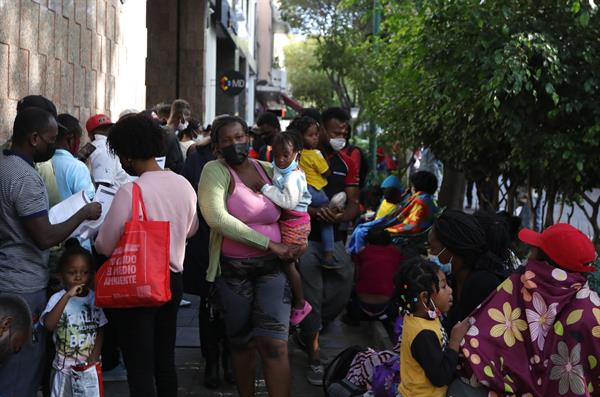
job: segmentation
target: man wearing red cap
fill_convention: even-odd
[[[587,236],[572,226],[565,224],[557,224],[540,233],[527,229],[520,230],[519,238],[531,247],[529,258],[524,266],[501,284],[493,295],[471,314],[472,326],[464,340],[462,347],[464,376],[471,379],[471,384],[478,382],[498,395],[565,396],[586,396],[597,395],[600,390],[600,367],[597,362],[600,355],[600,298],[588,285],[586,274],[596,270],[591,264],[597,258],[593,244]],[[449,390],[448,395],[465,395],[466,384],[457,383]]]
[[[113,124],[109,117],[103,114],[98,114],[89,118],[86,124],[86,129],[89,137],[96,149],[91,153],[90,158],[92,172],[91,173],[95,184],[100,185],[113,186],[117,188],[129,181],[128,175],[123,169],[118,158],[111,153],[106,143],[109,131]]]

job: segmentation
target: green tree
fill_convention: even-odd
[[[297,99],[308,105],[322,109],[334,105],[335,101],[335,94],[327,76],[319,66],[316,56],[317,41],[313,39],[308,39],[303,41],[292,42],[286,46],[284,50],[285,56],[285,66],[292,95]]]
[[[384,16],[382,35],[363,49],[367,63],[364,67],[376,71],[380,84],[364,99],[368,110],[385,130],[394,131],[397,139],[409,145],[429,145],[448,168],[462,172],[471,178],[503,176],[512,182],[508,189],[514,193],[518,185],[546,191],[551,205],[558,198],[581,203],[583,199],[596,210],[589,217],[595,232],[596,242],[600,236],[598,209],[600,205],[583,192],[600,185],[600,174],[597,164],[600,140],[600,15],[593,3],[576,0],[535,2],[502,2],[471,0],[444,1],[440,0],[405,1],[401,2],[389,0],[383,2]],[[553,221],[550,210],[547,223]]]
[[[372,3],[365,0],[288,0],[283,2],[280,7],[282,15],[294,30],[303,34],[315,41],[314,55],[317,61],[316,66],[327,77],[330,86],[335,93],[339,104],[347,109],[361,104],[361,90],[365,85],[365,70],[360,59],[361,54],[355,50],[365,41],[370,29],[370,8]]]

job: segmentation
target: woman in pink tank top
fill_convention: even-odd
[[[278,222],[281,212],[279,208],[270,200],[262,194],[255,192],[244,184],[237,173],[231,166],[227,166],[232,177],[231,184],[233,188],[227,200],[227,207],[229,214],[235,217],[247,225],[254,230],[266,236],[272,241],[279,243],[281,240]],[[238,259],[243,258],[257,258],[265,255],[264,251],[236,241],[225,236],[222,245],[222,255],[226,257]],[[257,161],[251,160],[246,160],[253,165],[260,178],[263,183],[270,183],[270,181],[261,165]]]
[[[257,349],[262,360],[269,396],[290,396],[290,372],[287,349],[287,341],[289,330],[291,295],[288,280],[282,270],[282,260],[294,260],[300,253],[297,249],[282,244],[278,222],[281,210],[259,191],[265,183],[271,183],[272,165],[248,158],[249,142],[246,123],[242,119],[232,116],[219,116],[212,124],[211,136],[219,159],[206,164],[199,184],[199,197],[201,210],[211,230],[211,259],[207,279],[211,281],[211,274],[216,274],[215,283],[223,309],[223,316],[234,362],[236,384],[240,395],[244,397],[254,395],[254,362]],[[214,262],[219,267],[211,272]]]

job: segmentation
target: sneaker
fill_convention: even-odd
[[[186,307],[191,306],[191,302],[182,298],[179,304],[180,307]]]
[[[103,381],[109,382],[126,381],[127,379],[127,372],[125,367],[123,363],[119,363],[116,367],[108,371],[103,371],[102,376]]]
[[[319,362],[320,363],[310,364],[307,370],[307,380],[311,385],[316,386],[323,386],[324,369],[323,365]]]

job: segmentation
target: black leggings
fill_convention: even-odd
[[[118,309],[114,310],[118,325],[118,334],[119,344],[122,350],[127,371],[129,388],[131,397],[171,397],[177,395],[177,377],[174,356],[176,336],[176,323],[179,304],[182,297],[182,279],[181,274],[171,272],[170,280],[172,299],[162,306],[154,308],[144,308]]]

